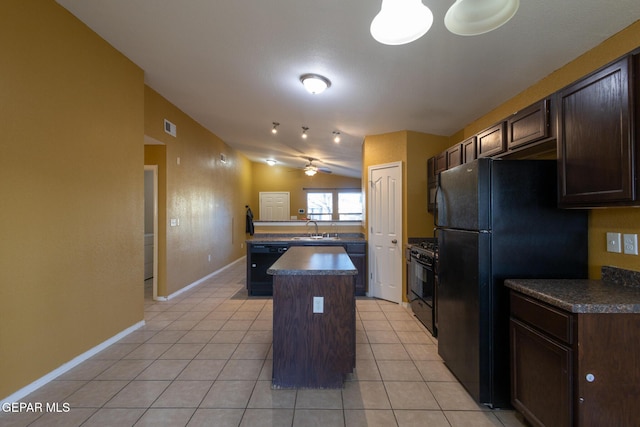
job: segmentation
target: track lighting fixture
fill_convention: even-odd
[[[277,131],[277,127],[281,124],[277,122],[272,122],[273,126],[271,131],[273,135],[274,134],[277,134],[278,130]]]
[[[307,139],[307,133],[306,133],[309,128],[303,126],[302,129],[303,130],[301,136],[303,139]]]
[[[333,140],[335,143],[339,143],[341,140],[340,136],[340,132],[338,131],[333,131]]]

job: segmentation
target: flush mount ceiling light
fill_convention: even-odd
[[[303,139],[307,139],[308,136],[307,133],[306,133],[309,128],[307,127],[302,127],[302,131],[303,129],[301,136]]]
[[[447,12],[444,19],[445,25],[449,31],[457,35],[470,36],[483,34],[491,31],[503,25],[511,19],[515,14],[519,7],[519,0],[457,0],[450,8]]]
[[[274,166],[277,162],[276,160],[272,159],[266,159],[266,163],[270,166]]]
[[[277,122],[272,122],[273,126],[271,131],[273,135],[274,134],[277,134],[278,130],[277,131],[277,127],[281,124]]]
[[[305,74],[300,76],[300,80],[304,86],[307,91],[312,94],[319,94],[331,86],[331,82],[325,77],[320,75],[314,74]]]
[[[382,0],[381,10],[374,18],[371,24],[370,29],[371,34],[375,40],[383,44],[390,45],[400,45],[412,42],[423,36],[430,28],[433,22],[433,15],[429,8],[424,5],[421,0]]]
[[[335,143],[339,143],[341,140],[340,136],[340,132],[336,131],[333,131],[333,136],[334,136],[333,140]]]

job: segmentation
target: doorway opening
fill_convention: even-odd
[[[156,300],[158,295],[158,285],[157,281],[158,275],[158,165],[145,165],[144,168],[144,298]]]

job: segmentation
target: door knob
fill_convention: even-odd
[[[394,239],[390,242],[393,244],[397,244],[397,240],[395,239]]]

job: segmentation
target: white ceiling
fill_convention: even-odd
[[[381,0],[57,0],[59,3],[144,70],[147,84],[220,138],[256,162],[271,157],[286,165],[303,168],[307,155],[320,159],[317,166],[328,166],[335,174],[360,177],[362,143],[365,136],[401,130],[411,130],[448,136],[640,18],[640,0],[522,0],[515,18],[495,31],[475,37],[457,36],[447,31],[442,20],[453,0],[422,0],[434,12],[434,25],[423,38],[403,46],[387,46],[375,42],[368,31],[371,21],[380,9]],[[309,95],[298,80],[303,73],[319,73],[329,78],[333,85],[322,95]],[[341,131],[342,142],[336,145],[332,140],[332,131]],[[300,137],[302,125],[309,127],[309,138],[304,142]],[[281,123],[277,137],[270,133],[273,121]]]

